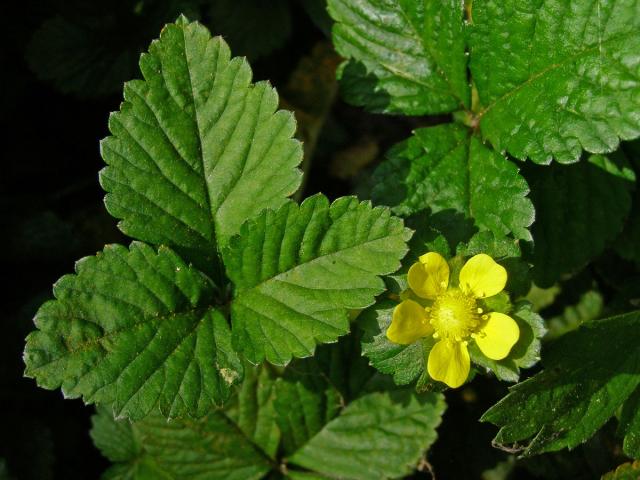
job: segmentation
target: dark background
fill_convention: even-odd
[[[108,463],[93,446],[88,432],[93,408],[84,406],[80,400],[64,400],[60,391],[38,389],[32,379],[22,378],[24,337],[33,329],[32,319],[40,304],[51,297],[51,285],[63,274],[72,272],[75,259],[94,254],[107,243],[128,243],[104,208],[97,172],[104,166],[99,154],[99,140],[108,135],[107,122],[109,112],[119,109],[123,81],[138,77],[137,58],[166,22],[173,21],[181,11],[207,25],[214,34],[225,34],[234,54],[246,54],[250,58],[256,80],[269,79],[280,92],[285,106],[309,106],[322,96],[312,84],[298,91],[287,86],[300,61],[319,44],[330,50],[327,34],[330,24],[319,0],[240,0],[219,2],[197,0],[113,1],[28,1],[4,6],[0,36],[2,73],[0,77],[0,147],[3,155],[0,171],[0,204],[3,311],[0,333],[0,480],[4,466],[13,479],[97,479]],[[331,197],[358,192],[366,195],[369,165],[392,144],[407,137],[412,129],[435,121],[367,114],[335,98],[316,122],[321,126],[318,146],[314,149],[303,196],[321,191]],[[476,422],[483,411],[505,393],[505,387],[478,378],[470,388],[448,393],[449,408],[439,432],[440,439],[428,457],[439,478],[479,478],[481,471],[492,468],[507,455],[489,446],[496,429]],[[606,471],[608,461],[599,436],[572,454],[549,457],[524,471],[521,467],[516,478],[569,478],[592,478],[594,471]],[[317,72],[305,72],[304,67],[296,72],[317,79]],[[325,68],[333,68],[339,59],[332,58]]]

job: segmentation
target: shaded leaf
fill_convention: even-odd
[[[519,173],[519,168],[505,157],[486,147],[465,128],[459,125],[448,124],[434,127],[418,129],[411,138],[397,145],[388,152],[386,161],[381,164],[374,174],[375,186],[372,193],[373,201],[390,206],[396,214],[411,215],[429,208],[433,212],[451,209],[474,221],[479,229],[492,231],[497,237],[513,233],[514,237],[528,240],[532,238],[528,230],[534,219],[533,205],[526,196],[530,190],[526,181]]]
[[[304,467],[331,477],[350,479],[394,478],[409,474],[416,466],[423,453],[436,439],[436,427],[440,424],[441,416],[445,409],[444,398],[439,394],[418,395],[405,391],[372,393],[359,398],[345,408],[340,415],[330,422],[314,437],[289,459],[290,463]]]
[[[615,238],[620,231],[631,206],[629,188],[633,185],[634,175],[627,162],[620,154],[609,156],[593,155],[573,166],[554,165],[547,167],[531,167],[526,169],[525,174],[531,186],[531,195],[536,211],[536,220],[532,228],[534,247],[529,259],[533,265],[532,275],[535,283],[542,287],[550,287],[564,273],[574,273],[604,250],[605,246]]]
[[[177,420],[169,421],[156,415],[149,416],[145,420],[129,424],[127,420],[115,420],[107,409],[100,409],[93,419],[92,437],[101,439],[96,444],[103,454],[107,455],[115,449],[119,449],[117,442],[137,443],[138,449],[127,458],[123,457],[113,460],[118,462],[105,472],[102,480],[113,479],[150,480],[154,479],[169,480],[194,479],[246,480],[262,478],[271,468],[268,458],[243,435],[240,429],[221,412],[213,412],[197,421]],[[128,439],[123,436],[124,431],[131,435]]]
[[[580,328],[561,337],[546,350],[543,362],[545,368],[542,372],[511,388],[509,394],[485,413],[481,419],[501,427],[494,442],[503,446],[515,443],[522,446],[522,454],[526,456],[568,448],[573,448],[590,438],[617,410],[630,396],[640,384],[640,351],[637,347],[640,341],[640,312],[633,312],[628,314],[584,323]]]

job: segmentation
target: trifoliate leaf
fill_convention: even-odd
[[[110,245],[95,257],[84,258],[76,264],[76,274],[64,276],[54,286],[55,300],[45,303],[36,314],[35,323],[38,329],[28,336],[25,352],[26,375],[35,378],[41,387],[51,389],[62,387],[65,397],[76,398],[82,396],[86,402],[113,403],[113,409],[118,415],[141,419],[158,406],[166,417],[190,415],[201,416],[228,397],[231,387],[241,376],[242,366],[231,346],[231,335],[225,316],[214,307],[215,286],[202,274],[186,264],[168,248],[162,246],[157,252],[147,245],[134,242],[129,249],[118,245]]]
[[[638,52],[640,48],[640,17],[637,4],[631,1],[602,2],[598,1],[542,0],[523,2],[516,0],[477,0],[472,3],[472,23],[469,45],[471,55],[470,68],[478,92],[481,105],[478,117],[483,135],[499,150],[505,150],[521,160],[528,157],[537,163],[549,163],[553,158],[562,163],[577,162],[583,149],[594,154],[615,151],[620,139],[631,139],[640,135],[640,76]]]
[[[358,324],[364,332],[362,339],[362,352],[369,360],[371,365],[379,371],[383,373],[392,375],[395,383],[399,385],[409,384],[418,378],[425,369],[425,356],[423,349],[422,342],[418,342],[408,345],[401,345],[391,342],[386,336],[386,332],[391,323],[394,308],[398,305],[398,301],[382,300],[360,314],[358,318]]]
[[[469,344],[469,352],[473,362],[493,372],[499,380],[513,382],[518,382],[521,368],[530,368],[540,360],[541,340],[546,331],[543,319],[537,313],[533,312],[531,304],[526,301],[520,301],[514,305],[512,311],[506,312],[517,322],[519,330],[519,339],[505,359],[497,361],[488,358],[482,353],[475,342]],[[496,309],[492,311],[501,311]]]
[[[346,407],[339,416],[330,422],[315,436],[289,459],[289,463],[307,468],[330,477],[347,479],[396,478],[409,474],[415,467],[422,455],[436,439],[436,430],[446,406],[441,394],[416,395],[407,391],[369,393],[356,400]]]
[[[463,24],[463,1],[429,2],[374,0],[328,0],[328,11],[336,22],[333,28],[333,39],[336,50],[348,60],[342,65],[339,75],[344,95],[349,102],[376,112],[399,113],[414,115],[445,113],[467,107],[471,103],[467,77]]]
[[[243,433],[272,458],[275,458],[281,437],[280,431],[276,422],[276,414],[273,402],[276,394],[276,375],[266,367],[256,367],[248,364],[243,367],[245,373],[243,381],[238,390],[237,398],[234,405],[229,408],[225,408],[226,414],[236,423]]]
[[[103,474],[103,479],[161,480],[182,480],[191,479],[232,480],[259,479],[271,469],[268,457],[258,449],[223,412],[214,412],[197,421],[177,420],[168,421],[160,416],[152,415],[141,421],[129,424],[127,420],[115,420],[107,409],[100,409],[93,419],[92,437],[101,439],[97,445],[104,455],[118,446],[114,445],[120,441],[134,442],[139,446],[135,456],[114,460],[118,462]],[[120,434],[111,435],[116,432],[129,432],[131,438],[127,440]]]
[[[619,432],[624,439],[623,448],[624,452],[631,458],[640,459],[640,388],[638,388],[624,404],[620,417]]]
[[[606,474],[602,477],[602,480],[637,480],[640,476],[640,460],[635,462],[629,462],[621,465],[613,471]]]
[[[237,287],[231,307],[234,343],[252,363],[258,363],[265,358],[272,363],[285,366],[292,357],[312,356],[316,344],[334,341],[349,330],[348,309],[362,309],[372,304],[375,296],[384,290],[384,282],[378,277],[398,269],[411,232],[385,208],[372,208],[369,202],[360,203],[352,196],[336,200],[331,206],[325,196],[317,195],[299,205],[289,202],[276,211],[268,210],[242,227],[241,234],[233,238],[223,253],[227,274]]]
[[[242,223],[265,208],[279,207],[300,184],[300,173],[296,167],[303,157],[300,143],[292,138],[296,123],[289,112],[277,111],[278,97],[274,89],[266,82],[251,83],[251,69],[244,58],[231,58],[228,46],[220,37],[212,38],[204,27],[197,23],[188,23],[182,16],[176,24],[168,24],[139,61],[144,79],[125,83],[124,94],[125,100],[119,111],[111,115],[109,125],[112,136],[102,141],[102,155],[108,166],[100,173],[101,184],[108,193],[105,199],[108,211],[121,221],[120,226],[123,232],[135,238],[156,244],[170,245],[192,261],[209,262],[216,252],[216,242],[222,246],[230,236],[237,233]]]
[[[572,448],[587,440],[606,422],[631,395],[640,383],[640,311],[585,323],[580,328],[561,337],[547,349],[543,360],[544,370],[533,377],[511,388],[509,394],[485,413],[482,419],[499,426],[500,430],[494,440],[496,444],[505,446],[515,443],[522,446],[522,454],[526,456],[565,448]]]
[[[410,215],[429,208],[433,212],[452,209],[475,221],[476,226],[482,230],[489,230],[499,237],[511,233],[517,238],[528,240],[531,236],[528,230],[534,219],[533,205],[526,196],[529,188],[518,167],[502,155],[486,147],[464,127],[452,124],[416,130],[411,138],[397,145],[388,152],[386,161],[381,164],[374,175],[375,186],[372,195],[375,202],[390,206],[395,214]]]
[[[593,155],[573,166],[554,165],[547,167],[531,167],[526,169],[525,174],[531,186],[531,195],[536,211],[536,220],[532,228],[534,247],[530,260],[533,265],[532,273],[535,283],[542,287],[550,287],[564,273],[574,273],[603,251],[605,247],[620,231],[631,205],[629,189],[633,184],[633,173],[625,159],[618,154],[609,156]]]
[[[271,0],[267,3],[253,0],[214,0],[209,11],[211,18],[212,33],[222,35],[229,44],[236,55],[246,56],[250,60],[254,60],[270,53],[283,45],[291,33],[291,23],[290,6],[288,0]]]

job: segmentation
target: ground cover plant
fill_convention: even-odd
[[[429,2],[398,0],[159,1],[55,6],[33,28],[23,54],[32,79],[59,96],[59,108],[78,102],[100,118],[99,160],[81,169],[73,162],[57,176],[42,166],[33,169],[42,183],[20,192],[25,165],[9,171],[3,210],[12,236],[3,250],[16,293],[10,295],[2,392],[4,422],[0,453],[0,478],[208,479],[575,478],[627,479],[640,474],[640,383],[640,189],[640,2],[629,0],[489,0]],[[79,130],[59,130],[43,148],[51,155],[83,132],[80,110],[69,113]],[[20,120],[20,102],[7,94],[7,124]],[[13,148],[38,152],[18,135]],[[52,294],[45,287],[56,276]]]

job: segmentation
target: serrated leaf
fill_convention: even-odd
[[[629,189],[633,184],[633,173],[622,156],[616,154],[611,156],[593,155],[575,165],[566,166],[554,164],[548,167],[530,167],[524,172],[531,186],[531,195],[536,211],[536,220],[532,228],[534,247],[530,260],[533,265],[532,273],[535,283],[542,287],[551,286],[564,273],[574,273],[603,251],[606,245],[615,238],[620,231],[631,205]]]
[[[101,437],[101,450],[106,443],[110,445],[109,449],[115,448],[114,444],[122,439],[121,435],[109,436],[112,432],[125,430],[131,433],[133,440],[139,444],[138,454],[127,459],[120,460],[103,475],[102,479],[163,480],[209,479],[214,480],[246,480],[262,478],[271,468],[268,457],[261,453],[241,431],[224,413],[214,412],[197,421],[177,420],[169,421],[157,415],[152,415],[141,421],[122,427],[127,420],[115,420],[107,409],[101,409],[93,419],[92,438]],[[95,425],[102,425],[98,434]]]
[[[533,377],[511,388],[509,394],[485,413],[481,419],[501,427],[494,441],[497,445],[519,444],[525,456],[574,447],[590,438],[617,410],[630,396],[640,384],[640,312],[633,312],[628,314],[585,323],[582,327],[561,337],[546,350],[543,362],[545,369]]]
[[[583,149],[593,153],[606,153],[616,149],[620,139],[631,139],[640,135],[640,55],[640,6],[633,0],[606,2],[599,1],[543,0],[524,2],[516,0],[477,0],[472,4],[472,24],[469,40],[471,57],[470,68],[479,96],[481,106],[478,116],[482,133],[497,150],[506,150],[518,159],[530,158],[537,163],[549,163],[553,158],[562,163],[577,162]]]
[[[418,395],[405,391],[371,393],[359,398],[346,407],[341,414],[329,423],[301,449],[289,458],[289,462],[329,476],[347,479],[395,478],[409,474],[415,467],[422,455],[436,439],[436,430],[446,406],[441,394]]]
[[[291,21],[290,6],[288,0],[271,0],[268,5],[252,0],[217,0],[211,3],[209,11],[211,18],[212,31],[216,34],[222,35],[230,45],[236,55],[246,56],[250,61],[266,55],[282,46],[291,34]]]
[[[379,371],[383,373],[392,375],[394,382],[398,385],[406,385],[416,380],[425,369],[425,355],[423,351],[422,342],[418,342],[408,345],[401,345],[391,342],[386,336],[386,332],[391,323],[393,310],[398,305],[398,301],[386,300],[381,300],[358,316],[358,325],[364,332],[362,339],[362,352],[369,360],[371,365]]]
[[[416,130],[411,138],[397,145],[388,152],[386,161],[381,164],[374,174],[375,187],[372,192],[372,197],[376,203],[389,205],[396,214],[411,215],[429,208],[433,213],[451,209],[473,220],[479,229],[492,231],[497,237],[512,233],[517,238],[528,240],[532,237],[528,230],[534,219],[533,205],[526,196],[530,190],[526,181],[519,173],[519,168],[505,157],[485,146],[465,128],[459,125],[450,124]]]
[[[151,243],[169,245],[192,261],[209,265],[215,256],[216,244],[223,245],[230,236],[238,232],[242,223],[263,209],[279,207],[300,184],[300,172],[296,167],[302,159],[301,144],[292,138],[296,121],[288,111],[276,111],[279,100],[274,89],[266,82],[251,83],[252,71],[244,58],[231,58],[229,48],[221,37],[212,38],[207,30],[199,23],[188,23],[182,16],[176,24],[168,24],[139,61],[144,79],[126,83],[121,111],[111,114],[109,126],[112,135],[102,141],[101,150],[107,166],[100,174],[101,185],[108,193],[104,201],[110,213],[121,220],[120,229],[129,236]]]
[[[242,383],[239,388],[235,405],[230,408],[225,407],[226,415],[237,424],[241,431],[270,457],[275,458],[281,438],[281,434],[276,422],[276,414],[273,402],[276,394],[276,375],[265,367],[245,365],[244,370],[245,374]]]
[[[602,478],[602,480],[637,480],[640,476],[640,460],[635,462],[629,462],[621,465],[611,472],[606,473]]]
[[[214,307],[214,285],[196,269],[187,265],[170,249],[161,246],[157,252],[147,245],[135,242],[128,248],[111,244],[95,257],[87,257],[76,263],[76,274],[62,277],[54,286],[55,300],[45,303],[37,313],[34,321],[38,329],[28,336],[25,350],[26,376],[35,378],[40,386],[49,389],[61,387],[65,397],[76,398],[82,396],[85,402],[112,403],[116,414],[137,419],[145,416],[157,407],[168,417],[189,415],[202,416],[213,406],[221,403],[229,396],[231,385],[241,377],[242,366],[231,344],[231,335],[225,316]]]
[[[467,107],[471,103],[466,71],[466,61],[463,28],[463,3],[458,1],[434,2],[416,2],[408,0],[328,0],[328,9],[335,22],[333,29],[333,40],[336,50],[348,60],[342,65],[339,75],[344,95],[349,102],[376,112],[397,113],[416,115],[444,113]]]
[[[469,345],[469,352],[473,362],[486,368],[494,373],[498,379],[511,382],[518,382],[521,368],[530,368],[540,360],[541,345],[540,340],[544,335],[546,331],[543,319],[537,313],[533,312],[531,304],[526,301],[520,301],[513,306],[513,311],[507,312],[518,324],[520,335],[518,341],[512,348],[507,358],[498,361],[490,359],[482,353],[475,342]]]
[[[299,206],[291,201],[276,211],[265,211],[260,216],[244,225],[239,236],[233,238],[223,254],[228,276],[236,286],[235,296],[231,307],[234,343],[253,364],[265,360],[278,365],[285,365],[294,357],[312,356],[316,344],[334,341],[349,330],[348,309],[362,309],[372,304],[375,296],[384,290],[384,282],[378,277],[396,270],[405,253],[410,231],[404,228],[401,220],[390,215],[388,209],[374,208],[367,202],[360,203],[353,197],[343,197],[330,205],[326,197],[318,195],[306,200]]]

